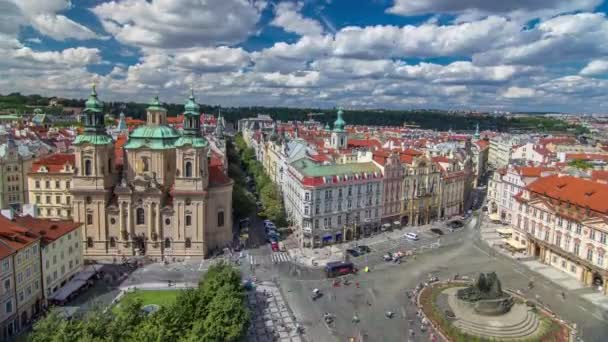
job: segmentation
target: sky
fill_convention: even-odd
[[[0,0],[0,94],[15,92],[85,99],[94,81],[101,100],[147,102],[156,94],[165,102],[184,102],[192,86],[200,103],[228,106],[262,105],[267,106],[411,109],[420,108],[608,113],[608,4],[601,0],[306,0],[299,1],[235,0]]]

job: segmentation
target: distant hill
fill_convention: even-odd
[[[392,110],[377,109],[373,110],[346,110],[344,118],[348,124],[388,126],[402,126],[406,123],[413,124],[425,129],[465,131],[472,131],[478,123],[481,130],[508,131],[560,132],[573,131],[580,133],[587,131],[583,127],[569,125],[558,119],[543,117],[541,112],[529,117],[506,118],[480,114],[473,116],[467,116],[442,110],[432,109],[408,110]],[[282,121],[298,120],[303,121],[308,119],[307,114],[312,112],[325,114],[313,117],[318,121],[331,124],[336,118],[336,111],[332,109],[248,106],[250,107],[221,107],[221,113],[229,121],[233,122],[262,113]],[[19,93],[13,93],[6,95],[0,95],[0,110],[7,110],[12,109],[18,112],[22,112],[36,106],[46,107],[51,99],[56,99],[59,108],[47,107],[46,112],[57,112],[62,106],[77,107],[84,107],[85,99],[73,99],[51,98],[35,95],[23,95]],[[137,118],[145,118],[146,103],[124,102],[105,102],[105,108],[108,113],[117,115],[122,111],[125,115]],[[183,110],[183,104],[164,103],[169,115],[174,116],[181,114]],[[220,107],[201,104],[201,110],[206,113],[216,115],[220,111]]]

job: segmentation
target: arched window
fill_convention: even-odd
[[[90,176],[92,173],[92,161],[90,159],[86,159],[85,161],[85,165],[84,170],[85,168],[85,174],[86,176]]]
[[[222,210],[217,213],[217,226],[219,227],[223,227],[224,225],[224,211]]]
[[[145,158],[142,158],[142,162],[143,172],[148,172],[149,170],[149,159],[147,157],[143,157]]]
[[[92,248],[94,244],[93,242],[93,238],[91,237],[87,237],[87,246],[88,248]]]
[[[187,161],[185,165],[185,177],[192,177],[192,162],[188,161]]]
[[[116,238],[114,237],[110,237],[110,247],[112,248],[116,247]]]
[[[166,238],[164,241],[164,247],[168,249],[169,248],[171,248],[171,242],[169,238]]]
[[[185,218],[185,225],[187,226],[191,226],[192,222],[192,218],[191,215],[186,215]]]
[[[143,208],[138,208],[136,211],[136,224],[140,225],[145,223],[145,213]]]
[[[191,240],[190,238],[186,238],[185,243],[185,248],[191,248]]]
[[[93,215],[91,214],[87,214],[86,219],[87,225],[92,225],[93,223]]]

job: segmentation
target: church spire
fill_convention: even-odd
[[[345,122],[343,118],[343,112],[342,107],[338,107],[337,118],[335,122],[334,123],[334,128],[333,128],[335,132],[344,132]]]

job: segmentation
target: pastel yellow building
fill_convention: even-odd
[[[37,160],[32,165],[31,171],[28,174],[28,191],[29,203],[36,204],[37,216],[43,218],[71,219],[72,215],[72,197],[70,190],[74,169],[75,158],[73,154],[59,154],[53,154]]]

